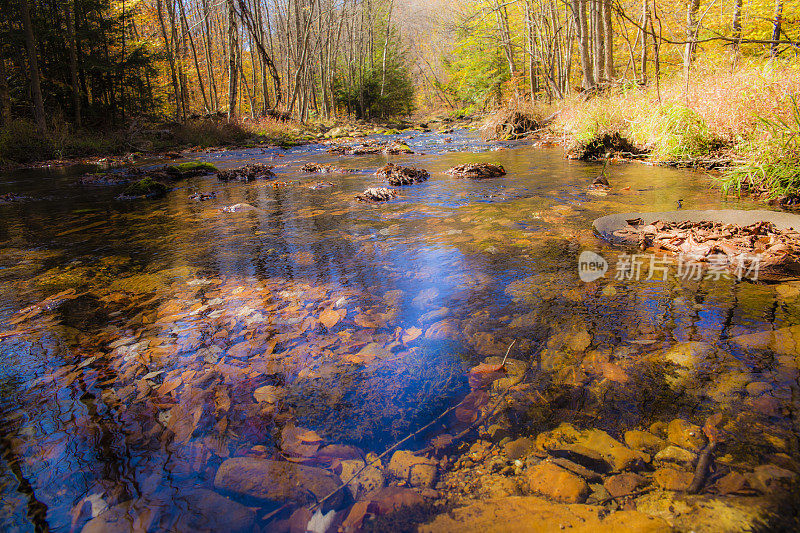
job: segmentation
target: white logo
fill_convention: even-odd
[[[608,263],[603,257],[596,253],[588,250],[582,252],[579,257],[578,268],[580,280],[587,283],[591,282],[603,277],[608,270]]]

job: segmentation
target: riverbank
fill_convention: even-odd
[[[517,111],[533,124],[534,137],[563,144],[572,158],[600,161],[609,152],[619,157],[640,160],[662,165],[721,170],[720,184],[725,194],[753,194],[770,200],[795,195],[800,188],[800,111],[797,104],[800,91],[800,68],[786,64],[758,62],[736,66],[708,64],[696,67],[687,80],[682,74],[664,80],[656,87],[617,86],[599,94],[590,95],[583,93],[550,105],[522,106],[514,110],[505,109],[488,118],[484,125],[487,135],[503,136],[510,129],[503,121]]]

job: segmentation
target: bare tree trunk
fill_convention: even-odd
[[[589,52],[589,39],[586,15],[586,0],[571,0],[574,19],[577,33],[581,64],[583,79],[583,89],[590,90],[595,87],[595,79],[593,73],[593,67]]]
[[[20,9],[22,17],[24,35],[28,57],[28,62],[31,94],[35,121],[38,130],[42,132],[46,131],[47,127],[43,103],[41,88],[35,37],[31,21],[27,0],[20,0]]]
[[[700,0],[688,0],[687,4],[686,27],[686,41],[684,55],[684,69],[688,72],[694,59],[696,49],[697,29],[697,22],[696,20],[697,12],[699,8]]]
[[[181,119],[182,106],[180,100],[180,92],[175,64],[172,47],[166,31],[166,27],[164,23],[162,0],[156,0],[158,20],[164,42],[168,60],[170,67],[171,77],[175,99],[176,107],[175,111],[176,117],[176,121],[180,121]]]
[[[641,63],[642,83],[643,87],[647,85],[648,77],[647,71],[648,53],[647,37],[648,33],[647,28],[650,21],[650,13],[648,0],[643,0],[642,17],[642,26],[643,30],[641,34],[642,39],[641,44],[642,45],[641,52]]]
[[[385,92],[386,70],[386,65],[387,51],[389,42],[391,25],[391,18],[394,0],[390,0],[388,11],[386,29],[385,40],[383,49],[382,64],[382,70],[381,87],[380,96],[383,97]]]
[[[742,32],[741,22],[742,0],[734,0],[733,20],[732,24],[733,32],[733,36],[736,40],[734,44],[735,57],[738,59],[740,52],[740,44]]]
[[[603,32],[603,25],[602,6],[603,0],[591,0],[591,7],[593,31],[592,36],[595,81],[599,83],[604,79],[605,69],[605,57],[604,46],[605,40]]]
[[[214,73],[211,49],[211,40],[210,13],[208,7],[208,0],[203,0],[203,15],[205,30],[204,40],[206,61],[206,68],[211,89],[210,92],[212,106],[214,111],[218,111],[219,107],[219,97]]]
[[[773,29],[771,38],[773,42],[770,46],[770,53],[771,57],[776,57],[778,52],[778,42],[780,38],[782,23],[783,0],[776,0],[775,5],[775,12],[773,22]]]
[[[203,82],[201,70],[199,64],[198,57],[194,41],[189,28],[186,16],[183,0],[179,0],[179,5],[181,20],[183,31],[188,38],[192,54],[201,94],[203,99],[204,109],[207,114],[210,110],[209,102],[206,94],[205,87]]]
[[[605,40],[604,46],[605,60],[605,76],[608,82],[613,81],[615,74],[614,70],[613,37],[612,17],[611,0],[602,0],[603,14],[603,29]]]
[[[75,34],[75,25],[71,10],[74,9],[74,4],[67,3],[65,7],[66,24],[68,33],[67,37],[69,41],[70,73],[70,78],[72,97],[74,122],[75,128],[80,128],[82,120],[81,113],[81,102],[79,82],[78,77],[77,54],[77,48]]]
[[[228,102],[228,120],[230,121],[236,117],[236,108],[238,84],[238,65],[237,54],[239,49],[238,40],[238,29],[236,19],[236,14],[233,0],[227,0],[228,16],[228,67],[229,79]]]

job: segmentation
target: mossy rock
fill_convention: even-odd
[[[149,177],[146,177],[129,185],[118,198],[123,199],[156,198],[155,197],[163,196],[169,189],[166,185]]]
[[[218,172],[217,167],[211,163],[192,161],[166,166],[165,170],[169,175],[175,179],[183,179],[191,177],[210,174]]]

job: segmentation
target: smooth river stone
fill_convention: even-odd
[[[283,461],[276,461],[246,457],[236,457],[224,461],[218,469],[214,483],[218,489],[259,499],[279,502],[292,501],[303,504],[312,500],[311,494],[319,501],[339,487],[338,479],[325,470]],[[332,505],[337,505],[341,497],[341,491],[331,498]]]

